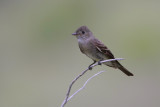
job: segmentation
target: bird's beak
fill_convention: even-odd
[[[76,33],[72,33],[72,35],[77,36],[75,35],[79,35]]]

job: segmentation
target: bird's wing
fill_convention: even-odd
[[[100,52],[106,55],[106,57],[111,58],[109,59],[114,59],[114,56],[110,50],[101,42],[97,39],[94,39],[93,41],[93,45],[95,45],[95,46],[99,52]]]

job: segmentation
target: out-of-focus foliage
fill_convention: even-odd
[[[2,0],[0,3],[0,107],[56,107],[60,106],[65,96],[70,82],[92,62],[90,59],[80,53],[78,47],[76,38],[71,35],[77,28],[83,25],[87,25],[91,29],[95,36],[99,39],[111,49],[115,56],[125,58],[126,60],[121,61],[125,67],[129,69],[136,76],[132,77],[128,77],[118,70],[107,67],[106,66],[98,67],[89,72],[76,83],[72,91],[80,87],[86,79],[98,71],[103,70],[107,70],[108,72],[93,79],[87,86],[85,90],[76,95],[65,107],[107,107],[105,106],[113,107],[159,107],[160,105],[159,98],[160,100],[160,83],[159,60],[160,50],[159,46],[160,34],[160,1],[156,0],[93,0],[81,0],[77,1],[73,0]]]

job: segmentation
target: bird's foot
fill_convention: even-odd
[[[92,65],[96,63],[96,61],[95,61],[87,67],[89,68],[87,69],[92,70]]]
[[[102,65],[101,61],[98,61],[98,65]]]
[[[87,69],[92,70],[92,67],[90,66],[87,67],[89,68]]]

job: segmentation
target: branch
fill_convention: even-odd
[[[90,69],[88,68],[84,71],[73,80],[69,86],[69,88],[67,92],[66,97],[61,106],[62,107],[64,107],[69,100],[80,91],[85,87],[89,80],[90,80],[94,77],[98,75],[103,72],[105,71],[101,71],[95,74],[87,80],[81,88],[77,90],[74,94],[69,97],[71,89],[74,83],[82,76]],[[98,65],[99,65],[99,62],[101,64],[107,62],[118,60],[123,60],[123,58],[118,58],[114,59],[111,59],[105,60],[98,62],[97,62],[89,67],[92,68]]]
[[[68,98],[68,101],[75,95],[80,91],[83,89],[84,89],[84,88],[89,81],[96,76],[106,71],[99,71],[99,72],[90,77],[83,85],[80,89],[79,89],[73,94]]]

